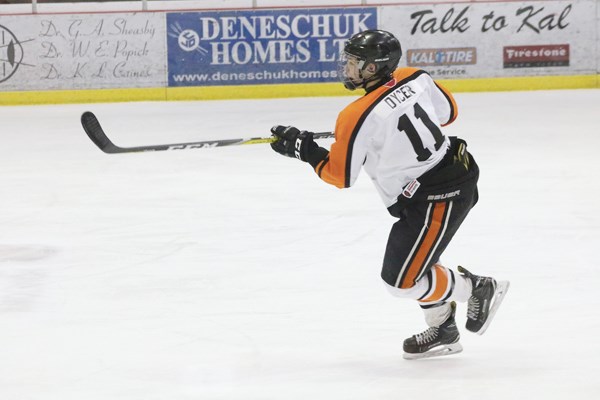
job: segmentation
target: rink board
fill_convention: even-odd
[[[400,38],[404,54],[399,65],[423,69],[454,91],[498,91],[600,87],[598,66],[600,19],[597,1],[582,0],[574,2],[561,1],[428,3],[372,6],[254,9],[173,12],[10,15],[1,17],[0,26],[0,105],[155,100],[188,100],[336,96],[348,94],[340,84],[336,58],[348,37],[359,31],[376,28],[390,31]]]

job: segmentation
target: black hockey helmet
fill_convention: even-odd
[[[401,46],[399,41],[394,35],[389,32],[381,30],[367,30],[354,35],[345,43],[343,56],[340,68],[341,76],[345,87],[350,90],[354,90],[359,87],[365,87],[366,83],[391,76],[391,75],[398,65],[402,54]],[[361,80],[357,82],[348,77],[345,70],[348,57],[353,57],[359,60],[359,75]],[[376,66],[374,74],[367,78],[363,78],[363,73],[370,63]]]

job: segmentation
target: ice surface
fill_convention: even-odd
[[[596,399],[600,388],[599,294],[600,278],[597,251],[600,241],[600,135],[598,131],[600,90],[470,94],[458,94],[459,118],[445,132],[465,137],[481,168],[480,201],[442,258],[447,266],[462,264],[473,271],[511,280],[512,287],[488,332],[480,337],[463,330],[464,353],[451,357],[413,362],[402,360],[402,339],[426,328],[417,304],[390,296],[380,283],[379,272],[388,232],[392,222],[365,174],[352,189],[340,190],[322,183],[306,164],[274,154],[267,145],[138,154],[105,155],[92,144],[79,126],[80,113],[94,110],[117,145],[132,145],[267,135],[272,124],[292,124],[315,131],[332,130],[337,114],[353,97],[304,99],[0,107],[0,399],[39,400],[345,399]],[[465,324],[465,304],[458,311],[458,324]]]

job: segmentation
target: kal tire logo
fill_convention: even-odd
[[[570,48],[569,44],[561,44],[559,45],[542,45],[512,46],[504,47],[503,52],[503,58],[504,68],[521,68],[544,67],[561,67],[570,65]]]
[[[21,65],[33,66],[23,63],[24,53],[22,43],[9,29],[1,25],[0,26],[0,83],[5,82],[13,76]]]
[[[427,49],[411,49],[407,51],[407,65],[413,67],[442,66],[469,65],[473,65],[477,63],[477,51],[475,47],[466,47],[464,48],[449,48]]]

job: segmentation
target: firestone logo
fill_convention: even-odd
[[[503,48],[503,56],[504,68],[519,68],[542,67],[552,67],[569,66],[570,62],[570,48],[569,44],[561,44],[557,45],[537,45],[515,46],[508,46]]]

